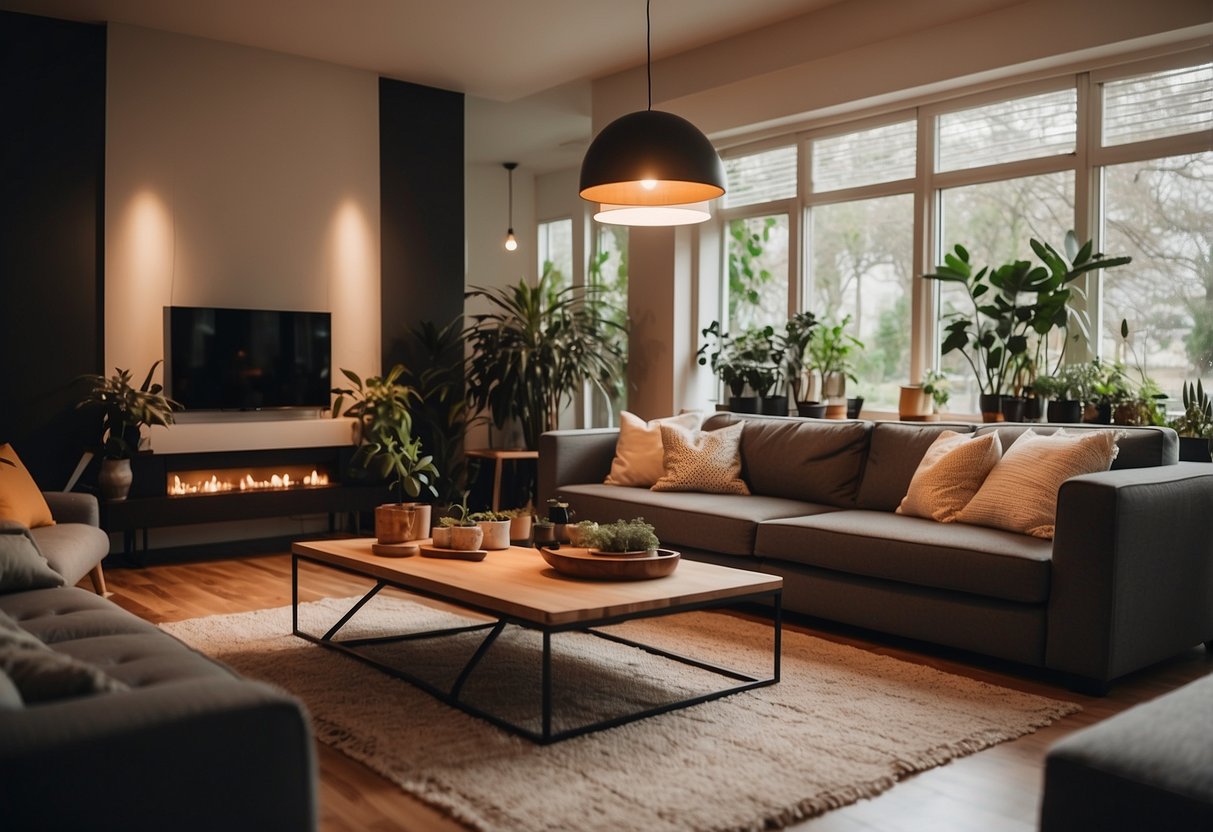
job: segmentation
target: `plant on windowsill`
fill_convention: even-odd
[[[151,381],[162,360],[156,360],[138,389],[131,386],[131,371],[117,367],[114,375],[108,378],[90,373],[77,378],[89,385],[86,395],[76,404],[78,409],[98,409],[101,413],[102,460],[99,481],[103,497],[110,500],[123,500],[128,496],[132,478],[130,459],[138,451],[143,427],[166,426],[174,423],[173,410],[182,408],[180,404],[164,395],[162,385]]]
[[[619,557],[639,557],[654,556],[660,543],[653,526],[639,517],[629,521],[619,520],[611,523],[601,524],[585,532],[584,537],[591,554],[601,554]]]
[[[1209,462],[1213,453],[1213,403],[1203,388],[1203,383],[1199,378],[1195,383],[1185,382],[1182,392],[1183,413],[1168,425],[1178,433],[1180,440],[1180,460]]]
[[[811,363],[820,375],[822,400],[828,403],[826,417],[837,418],[845,417],[846,380],[857,381],[851,359],[852,352],[865,346],[861,341],[845,331],[851,322],[851,316],[846,314],[840,322],[832,323],[823,321],[813,330],[808,347]]]
[[[777,339],[777,344],[782,354],[783,368],[789,391],[800,415],[811,415],[810,408],[819,407],[819,403],[810,395],[810,390],[815,387],[807,361],[807,353],[813,332],[818,323],[814,314],[808,311],[802,311],[789,318],[785,325],[784,333]],[[821,412],[816,415],[823,415],[825,407],[821,407]]]
[[[779,367],[782,362],[782,350],[776,346],[774,327],[751,327],[736,337],[723,332],[718,321],[714,321],[701,333],[709,341],[701,346],[696,356],[700,365],[710,364],[713,371],[730,391],[729,410],[739,413],[760,413],[760,395],[768,399],[767,407],[772,413],[780,406],[777,400],[782,399],[782,416],[787,414],[787,398],[770,395],[777,386],[779,379]]]

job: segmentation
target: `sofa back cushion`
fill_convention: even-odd
[[[740,418],[727,414],[716,414],[704,423],[705,430],[733,421],[745,421],[741,442],[742,474],[753,493],[841,507],[853,506],[858,489],[871,426],[871,422],[822,420],[775,417]]]
[[[1119,451],[1112,465],[1112,470],[1172,465],[1178,462],[1178,437],[1172,429],[1152,426],[1134,427],[1112,426],[1122,433],[1117,443]],[[1002,426],[995,424],[978,426],[978,435],[997,430],[1004,448],[1009,448],[1024,431],[1030,428],[1038,435],[1047,436],[1063,427],[1067,433],[1095,430],[1107,430],[1109,426],[1092,424],[1086,425],[1019,424]]]
[[[872,427],[870,444],[856,505],[861,509],[894,511],[905,496],[914,475],[927,450],[943,431],[967,434],[973,431],[974,425],[963,423],[923,423],[877,422]]]

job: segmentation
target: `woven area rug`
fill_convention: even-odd
[[[758,830],[783,826],[888,790],[904,777],[1030,732],[1080,708],[1075,704],[1007,689],[785,630],[780,683],[542,748],[453,709],[411,686],[356,660],[290,636],[290,607],[167,623],[163,629],[248,676],[281,686],[306,702],[318,738],[470,826],[484,830]],[[553,636],[554,700],[561,721],[604,715],[723,686],[720,677],[593,636],[570,633]],[[771,627],[725,614],[704,612],[633,622],[609,629],[629,638],[752,673],[770,672]],[[538,720],[540,638],[511,626],[500,638],[464,688],[465,699],[517,721]],[[379,596],[359,612],[341,633],[348,638],[467,624],[466,618],[398,598]],[[473,634],[411,643],[405,648],[410,671],[437,684],[450,683],[483,636]],[[353,599],[330,599],[301,606],[301,629],[321,634],[349,608]],[[402,648],[380,648],[386,658]]]

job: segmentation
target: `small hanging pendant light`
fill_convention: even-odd
[[[725,168],[710,141],[690,122],[674,114],[652,110],[652,77],[650,0],[646,0],[648,109],[627,114],[608,124],[593,140],[583,160],[580,177],[580,194],[583,199],[605,203],[595,218],[602,222],[632,225],[672,225],[703,221],[710,218],[705,201],[724,195],[726,179]],[[644,211],[643,206],[663,206],[664,211]]]
[[[509,218],[506,236],[504,246],[507,251],[514,251],[519,247],[514,232],[512,221],[512,208],[513,204],[512,193],[512,177],[513,171],[517,166],[517,162],[504,162],[503,167],[508,171],[508,204]]]

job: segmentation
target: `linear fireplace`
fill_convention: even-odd
[[[322,462],[316,465],[304,464],[269,466],[205,468],[168,473],[166,480],[166,493],[170,496],[182,496],[223,493],[234,491],[243,492],[299,489],[306,488],[322,488],[337,484],[334,477]]]

